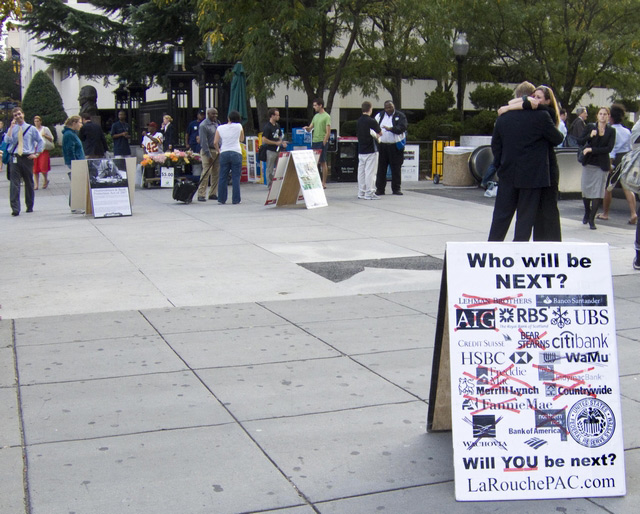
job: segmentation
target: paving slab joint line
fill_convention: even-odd
[[[266,451],[251,434],[249,431],[236,416],[216,395],[200,376],[197,369],[192,368],[172,346],[165,338],[162,334],[144,314],[142,311],[138,311],[141,315],[157,333],[165,343],[184,364],[187,368],[210,394],[216,399],[221,406],[229,415],[237,425],[253,443],[265,457],[283,477],[294,489],[303,501],[318,514],[322,514],[315,507],[309,498],[302,492],[285,472],[277,464]],[[264,306],[260,306],[267,310]]]
[[[612,511],[605,507],[595,502],[595,498],[591,498],[585,497],[583,499],[602,510],[604,512],[608,514],[617,514],[613,511]],[[607,498],[605,497],[601,497],[605,499]]]
[[[373,293],[373,295],[381,299],[411,310],[418,314],[424,315],[432,318],[437,317],[437,312],[433,315],[426,313],[415,308],[399,302],[393,300],[387,297],[381,296],[384,294],[389,294],[387,293]],[[440,288],[438,285],[438,292]],[[397,316],[404,316],[401,314]],[[386,317],[391,317],[390,315]],[[413,314],[408,314],[411,315]]]
[[[366,493],[338,497],[327,500],[317,501],[316,504],[321,505],[338,501],[359,498],[364,498],[381,494],[391,493],[400,491],[404,491],[424,487],[428,487],[446,484],[453,484],[455,480],[444,480],[442,481],[432,482],[394,488],[385,489]],[[470,503],[482,503],[480,502],[467,502]]]
[[[290,324],[294,326],[336,351],[343,357],[347,358],[355,364],[385,381],[391,385],[398,388],[414,397],[416,399],[428,405],[428,401],[421,398],[416,394],[395,383],[381,374],[370,368],[358,361],[351,355],[345,353],[338,348],[302,327],[294,323]],[[354,354],[357,355],[367,355],[383,353],[391,353],[391,351],[381,351],[367,354]],[[419,312],[417,313],[426,316],[424,313]],[[388,316],[392,318],[397,316]]]
[[[17,348],[16,345],[15,320],[10,320],[11,326],[11,334],[12,352],[14,368],[15,387],[16,391],[20,436],[20,441],[23,464],[23,500],[26,514],[30,514],[32,512],[31,508],[29,483],[28,476],[28,458],[25,437],[25,432],[24,419],[22,407],[21,389],[18,364]]]

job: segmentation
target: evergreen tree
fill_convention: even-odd
[[[20,77],[14,67],[14,63],[11,61],[0,61],[0,100],[20,100]]]
[[[114,75],[129,81],[149,83],[156,81],[162,82],[172,65],[171,46],[178,45],[184,46],[187,67],[192,68],[201,59],[202,39],[196,26],[197,0],[92,0],[88,2],[98,9],[91,12],[61,0],[31,0],[34,10],[24,16],[24,27],[44,48],[56,52],[42,59],[58,69],[68,69],[73,73],[89,77],[106,77]]]
[[[55,125],[64,123],[68,116],[64,111],[62,98],[52,81],[47,74],[42,71],[38,71],[34,76],[25,93],[23,98],[22,107],[27,122],[32,123],[34,116],[38,115],[41,117],[43,125],[48,126],[55,135],[53,128]]]

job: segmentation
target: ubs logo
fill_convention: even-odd
[[[575,318],[576,324],[581,325],[607,325],[609,322],[608,313],[607,309],[579,309],[575,311]]]
[[[456,326],[455,330],[496,330],[495,313],[495,309],[456,309]]]

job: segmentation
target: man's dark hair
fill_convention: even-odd
[[[270,118],[276,114],[276,112],[279,112],[279,109],[274,108],[270,108],[268,111],[268,114],[269,118]]]
[[[625,107],[621,104],[616,103],[611,106],[610,111],[610,115],[615,124],[621,124],[626,114]]]
[[[562,114],[560,115],[567,114],[567,110],[563,108],[560,108],[559,113]]]
[[[363,101],[361,108],[363,113],[366,113],[370,111],[372,107],[372,106],[371,102],[367,101],[365,101],[364,103]]]
[[[322,98],[317,98],[313,100],[313,103],[317,103],[316,104],[324,107],[324,102]]]
[[[241,121],[241,116],[239,112],[234,110],[234,111],[229,112],[228,117],[229,120],[234,123],[240,123]]]
[[[91,114],[87,113],[89,112],[80,113],[83,120],[91,120]]]

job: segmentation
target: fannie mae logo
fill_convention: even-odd
[[[456,321],[455,330],[496,330],[496,316],[495,309],[456,309]]]

